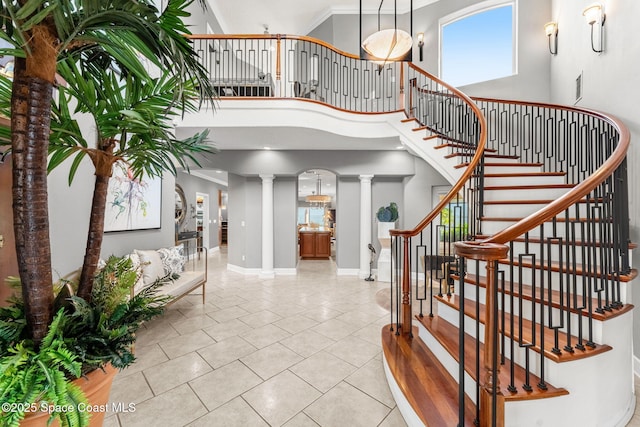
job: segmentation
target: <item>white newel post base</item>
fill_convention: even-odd
[[[396,228],[396,222],[378,222],[378,237],[381,247],[377,262],[377,280],[383,282],[391,282],[391,238],[389,232],[392,229]]]

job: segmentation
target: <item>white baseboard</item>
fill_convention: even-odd
[[[260,269],[262,268],[246,268],[231,264],[227,264],[227,270],[237,273],[245,275],[259,275],[262,270]]]
[[[298,274],[297,273],[297,269],[295,268],[275,268],[275,271],[276,275],[289,276]]]

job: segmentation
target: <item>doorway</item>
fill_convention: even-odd
[[[210,248],[210,239],[209,232],[210,228],[209,199],[209,195],[205,193],[196,192],[196,229],[199,234],[198,243],[198,247],[203,247],[209,250]]]
[[[331,259],[335,257],[336,225],[335,221],[336,207],[336,173],[321,169],[313,169],[302,172],[298,177],[297,227],[298,233],[298,253],[300,259]]]

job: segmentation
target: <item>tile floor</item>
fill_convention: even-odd
[[[111,394],[111,403],[135,404],[135,412],[122,412],[108,415],[104,425],[108,427],[159,426],[228,426],[232,427],[275,426],[300,427],[304,426],[395,427],[406,426],[389,391],[383,371],[379,330],[390,321],[388,311],[376,304],[376,292],[387,287],[386,283],[370,282],[347,276],[337,276],[333,261],[301,261],[297,276],[282,276],[269,280],[234,273],[226,270],[226,255],[223,251],[210,255],[206,305],[202,305],[200,295],[190,295],[172,305],[162,317],[150,322],[139,332],[136,347],[137,362],[116,376]]]
[[[210,256],[206,305],[201,305],[201,295],[191,295],[172,305],[162,317],[145,325],[139,334],[136,346],[137,363],[117,375],[111,393],[111,403],[135,404],[135,411],[110,414],[103,424],[108,427],[187,426],[242,427],[278,426],[295,427],[313,426],[342,427],[406,427],[389,391],[383,371],[379,336],[381,327],[389,322],[389,313],[376,303],[376,294],[389,285],[378,282],[368,282],[352,277],[335,275],[335,263],[327,261],[301,261],[297,276],[279,276],[274,280],[264,280],[231,272],[226,269],[226,254],[222,251]],[[640,410],[636,412],[627,427],[640,427]],[[640,380],[636,379],[637,408],[640,408]]]

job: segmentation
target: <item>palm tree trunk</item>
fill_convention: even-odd
[[[105,209],[107,198],[107,190],[110,177],[102,175],[96,175],[91,211],[87,243],[83,265],[78,288],[78,296],[88,301],[90,301],[93,284],[93,280],[99,262],[104,230]]]
[[[104,232],[105,209],[106,207],[108,186],[112,171],[113,163],[116,159],[113,155],[115,147],[115,139],[102,140],[98,150],[91,152],[90,156],[95,167],[95,173],[96,177],[94,186],[86,250],[78,289],[78,296],[90,302],[94,278],[100,256]]]
[[[11,105],[11,112],[13,187],[13,203],[14,227],[18,265],[22,286],[22,293],[25,306],[27,325],[37,345],[46,335],[52,315],[53,292],[51,266],[51,256],[48,215],[47,174],[47,161],[50,126],[50,115],[53,84],[38,77],[25,75],[25,60],[16,57]]]

